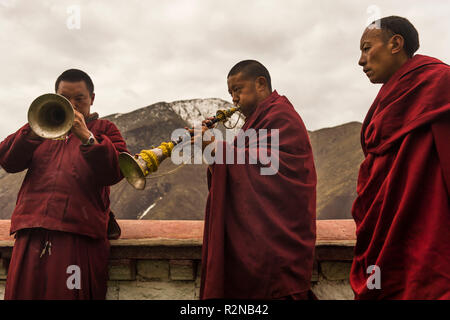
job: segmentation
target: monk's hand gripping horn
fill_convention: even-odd
[[[141,152],[133,156],[125,152],[119,153],[119,166],[122,173],[127,180],[135,189],[142,190],[145,188],[146,182],[146,176],[156,171],[161,163],[164,160],[171,156],[172,151],[175,146],[183,141],[183,137],[181,137],[176,141],[164,142],[158,147],[147,150],[141,150]],[[240,110],[240,106],[234,107],[227,110],[218,110],[215,117],[208,122],[207,126],[212,127],[215,123],[227,121],[235,112]],[[189,137],[193,135],[189,133]]]

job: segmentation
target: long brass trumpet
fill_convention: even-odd
[[[68,99],[61,95],[49,93],[48,94],[44,94],[36,98],[31,104],[28,111],[28,121],[32,130],[39,136],[46,139],[64,139],[72,127],[74,120],[74,110],[72,105]]]
[[[125,152],[119,153],[119,165],[122,173],[127,180],[135,189],[141,190],[145,189],[146,181],[145,177],[151,173],[157,171],[160,163],[170,156],[172,151],[175,146],[181,143],[184,139],[181,137],[176,141],[163,142],[159,147],[148,150],[141,150],[140,153],[133,156]],[[236,112],[240,110],[240,106],[234,107],[227,110],[218,110],[215,116],[206,126],[210,127],[219,122],[224,122],[232,116]],[[190,137],[194,134],[188,133],[186,134]]]

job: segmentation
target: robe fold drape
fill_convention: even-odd
[[[306,129],[300,117],[286,97],[278,95],[275,91],[259,105],[254,113],[246,121],[240,134],[254,128],[256,134],[249,137],[243,146],[237,145],[237,139],[231,144],[224,142],[216,142],[216,163],[212,165],[208,171],[209,192],[205,215],[205,226],[203,246],[201,293],[201,299],[231,298],[244,299],[274,299],[297,294],[304,297],[309,296],[315,244],[316,175],[310,143]],[[227,150],[233,152],[236,160],[241,155],[246,159],[245,164],[225,164]],[[251,158],[261,150],[263,163],[249,164]],[[265,175],[261,174],[263,168],[273,170],[272,174]],[[279,144],[275,137],[276,133],[270,129],[279,129]],[[267,157],[272,157],[271,165],[266,162]],[[273,150],[279,147],[279,153]]]

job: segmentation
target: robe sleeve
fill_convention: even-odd
[[[123,177],[119,167],[118,156],[120,152],[128,152],[125,142],[118,129],[113,123],[109,123],[104,133],[102,134],[95,135],[95,137],[99,143],[91,146],[80,145],[80,149],[83,156],[96,174],[97,182],[102,185],[107,186],[113,185],[119,182]]]
[[[450,132],[450,116],[446,116],[432,124],[432,132],[433,136],[439,159],[440,164],[444,178],[445,183],[447,188],[447,193],[450,198],[450,146],[449,142]]]
[[[6,172],[11,173],[15,173],[20,172],[28,168],[31,162],[35,149],[44,141],[42,140],[32,139],[27,136],[31,130],[29,124],[26,124],[15,133],[8,136],[0,145],[0,166],[3,167]]]

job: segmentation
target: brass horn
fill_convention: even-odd
[[[141,150],[140,153],[133,156],[125,152],[120,153],[118,158],[121,171],[124,176],[127,180],[135,189],[141,190],[145,189],[146,181],[145,177],[151,173],[156,171],[162,161],[171,156],[171,153],[174,147],[183,141],[183,137],[181,137],[176,141],[164,142],[159,146],[150,150]],[[225,110],[218,110],[215,117],[208,123],[208,127],[212,127],[216,122],[224,122],[232,116],[235,112],[240,110],[240,106]],[[190,136],[192,134],[186,133]]]
[[[59,94],[47,93],[49,94],[44,94],[36,98],[31,104],[28,111],[28,121],[31,128],[38,136],[47,139],[57,139],[66,136],[72,127],[74,120],[74,116],[75,116],[73,107],[69,100]]]

